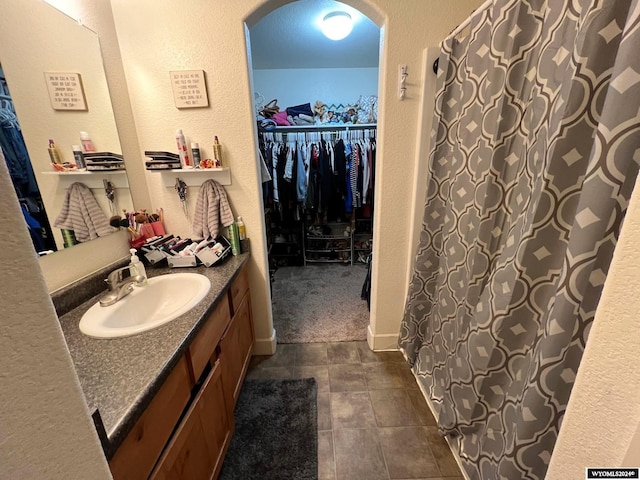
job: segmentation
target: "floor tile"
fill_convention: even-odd
[[[246,378],[249,379],[288,379],[292,378],[292,367],[270,367],[268,368],[253,368],[248,370]]]
[[[355,342],[341,342],[337,343],[328,343],[328,359],[331,364],[353,364],[360,363],[360,360],[357,347]]]
[[[427,426],[436,426],[437,423],[432,413],[422,392],[418,389],[408,389],[407,392],[412,402],[412,404],[419,419],[419,424]]]
[[[359,364],[345,364],[341,365],[330,365],[328,369],[329,374],[330,392],[356,391],[367,391],[367,386],[363,374],[363,367]]]
[[[413,376],[407,366],[399,363],[367,363],[362,365],[366,382],[369,390],[391,388],[418,388]]]
[[[324,431],[322,432],[318,432],[318,480],[335,480],[335,466],[332,431]]]
[[[293,366],[295,361],[296,345],[290,344],[278,344],[276,348],[276,353],[273,355],[261,355],[252,357],[251,366],[256,366],[261,368],[270,367],[289,367]]]
[[[360,359],[361,363],[374,363],[382,361],[377,354],[370,349],[366,341],[361,341],[359,342],[355,342],[356,346]]]
[[[350,428],[357,428],[376,427],[375,417],[368,392],[339,392],[330,394],[330,403],[333,429]]]
[[[311,366],[293,367],[293,378],[315,378],[318,388],[318,392],[327,392],[330,390],[328,366],[319,365],[321,366]]]
[[[376,419],[378,427],[408,426],[416,426],[421,425],[420,419],[416,412],[407,390],[403,389],[386,389],[382,390],[371,390],[369,394]]]
[[[385,480],[389,478],[378,438],[377,428],[368,428],[364,429],[347,429],[333,430],[337,480]]]
[[[379,438],[389,473],[390,479],[427,478],[440,475],[437,463],[430,450],[426,431],[427,427],[392,427],[378,429]]]
[[[400,351],[380,352],[375,352],[370,349],[366,341],[361,341],[359,342],[354,342],[355,344],[362,363],[373,363],[384,362],[407,363]]]
[[[331,405],[331,398],[329,392],[318,392],[317,397],[317,427],[319,431],[324,430],[332,430]]]
[[[441,436],[436,427],[425,427],[427,436],[432,453],[435,458],[442,475],[445,476],[459,476],[461,472],[448,444],[442,435]]]
[[[324,365],[329,364],[327,353],[327,343],[310,343],[308,344],[296,344],[296,351],[295,366]]]

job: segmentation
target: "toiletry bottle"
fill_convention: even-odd
[[[130,274],[132,277],[139,276],[143,277],[143,281],[136,285],[145,285],[147,282],[147,277],[145,267],[136,254],[136,249],[131,248],[130,251],[131,255],[130,264]]]
[[[229,236],[229,240],[231,245],[232,253],[235,256],[239,255],[241,252],[238,230],[238,227],[235,221],[228,228]]]
[[[73,155],[77,170],[86,170],[86,163],[83,156],[82,147],[78,145],[73,145],[72,147]]]
[[[86,131],[82,131],[80,132],[80,136],[82,147],[84,153],[89,153],[94,152],[96,151],[93,143],[91,139]]]
[[[181,129],[176,131],[176,142],[181,163],[183,168],[194,168],[191,164],[189,155],[186,143],[185,138]]]
[[[195,143],[191,143],[191,147],[193,159],[194,168],[200,168],[201,155],[200,154],[199,144],[194,142]]]
[[[49,141],[48,152],[52,163],[58,164],[62,164],[63,163],[61,157],[57,148],[53,140],[54,139],[49,139]]]
[[[246,228],[241,216],[239,216],[237,222],[238,232],[239,236],[239,240],[245,240],[246,238]]]
[[[214,139],[213,149],[214,163],[215,161],[214,167],[218,168],[222,167],[222,148],[217,136],[215,136]]]

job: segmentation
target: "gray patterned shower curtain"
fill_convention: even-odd
[[[471,479],[544,479],[638,170],[640,155],[640,10],[638,1],[495,0],[488,8],[474,14],[464,40],[448,39],[442,44],[427,192],[422,232],[400,334],[400,344],[439,416],[439,429],[457,445],[466,471]]]

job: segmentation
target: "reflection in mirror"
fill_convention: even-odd
[[[125,209],[134,210],[125,170],[114,170],[57,172],[52,166],[48,148],[50,139],[54,140],[62,162],[74,163],[73,145],[81,145],[80,132],[89,132],[97,151],[119,154],[121,149],[104,70],[98,37],[95,33],[41,0],[22,0],[18,2],[4,2],[0,19],[0,64],[5,81],[2,85],[2,124],[4,129],[5,117],[12,118],[11,143],[6,140],[7,132],[0,133],[0,144],[10,170],[19,165],[26,179],[26,193],[35,200],[26,206],[31,218],[27,217],[37,251],[51,251],[75,244],[74,235],[68,231],[69,222],[56,222],[68,208],[66,219],[72,218],[91,224],[100,216],[99,237],[116,230],[109,226],[109,218]],[[86,110],[60,109],[59,101],[54,109],[45,79],[45,72],[64,72],[80,74],[86,104]],[[89,198],[88,203],[96,202],[90,214],[86,214],[85,205],[79,203],[78,198]],[[83,240],[96,237],[87,233],[82,226],[77,226],[76,231]],[[19,198],[25,199],[24,183],[22,189],[15,189]],[[84,195],[74,195],[81,189]],[[21,181],[18,174],[14,183]],[[24,140],[20,146],[20,135]],[[60,89],[60,95],[67,91]],[[43,242],[37,236],[39,232]]]
[[[34,247],[38,253],[57,251],[56,245],[29,157],[7,84],[0,63],[0,154],[1,160],[6,162]]]

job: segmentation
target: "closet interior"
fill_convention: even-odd
[[[376,143],[376,130],[373,124],[319,127],[280,127],[278,131],[260,132],[259,143],[262,158],[272,180],[263,184],[263,200],[265,207],[265,222],[268,227],[269,264],[272,272],[282,266],[305,266],[314,263],[368,264],[372,247]]]
[[[356,9],[332,0],[298,0],[270,12],[250,29],[251,57],[257,127],[262,176],[263,198],[274,323],[279,343],[296,343],[365,340],[368,322],[369,274],[372,256],[374,226],[379,52],[381,39],[379,27]],[[330,39],[321,27],[322,20],[338,13],[352,21],[353,31],[341,40]]]

